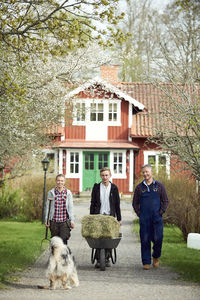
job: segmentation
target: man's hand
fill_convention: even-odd
[[[122,221],[119,221],[120,227],[122,225]]]
[[[75,225],[75,223],[74,222],[70,222],[71,228],[74,229]]]
[[[46,222],[45,225],[46,227],[50,227],[50,223],[48,222]]]

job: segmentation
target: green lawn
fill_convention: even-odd
[[[41,241],[44,237],[45,233],[45,227],[39,222],[25,223],[21,222],[5,221],[0,221],[0,276],[0,281],[1,283],[6,280],[8,275],[13,272],[21,270],[33,263],[38,256],[41,252]]]
[[[162,251],[162,255],[160,260],[163,265],[169,266],[175,271],[179,273],[182,279],[191,281],[196,282],[200,282],[200,250],[193,249],[187,248],[187,245],[184,240],[181,231],[177,227],[170,225],[164,225],[164,237]],[[139,228],[138,219],[134,223],[134,231],[139,237]]]

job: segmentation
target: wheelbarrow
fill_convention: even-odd
[[[115,264],[117,260],[117,258],[116,249],[122,237],[122,235],[120,232],[119,237],[115,238],[102,238],[96,239],[98,238],[93,238],[87,237],[85,238],[90,248],[92,248],[91,257],[91,263],[94,264],[96,259],[97,260],[98,260],[100,264],[100,269],[101,271],[105,271],[106,267],[106,257],[112,258],[111,259],[112,263]]]

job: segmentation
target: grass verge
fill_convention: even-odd
[[[44,236],[45,229],[41,222],[36,222],[26,223],[10,221],[0,221],[0,230],[1,234],[0,243],[0,288],[5,287],[3,283],[8,280],[9,274],[25,269],[26,267],[34,262],[41,252],[41,241]]]
[[[182,232],[176,226],[168,225],[164,225],[164,236],[162,250],[162,255],[160,260],[163,265],[169,266],[180,275],[180,277],[184,280],[200,283],[200,250],[192,249],[188,248],[183,238]],[[133,229],[139,237],[139,224],[138,219],[134,221],[134,225]]]

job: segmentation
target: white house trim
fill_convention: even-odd
[[[88,89],[89,88],[94,88],[94,90],[97,85],[101,85],[103,91],[113,94],[116,94],[119,98],[129,102],[130,103],[131,103],[140,110],[142,110],[144,109],[144,105],[141,103],[137,101],[137,100],[126,94],[119,89],[113,85],[98,77],[95,77],[95,78],[83,84],[69,93],[65,96],[64,100],[67,101],[71,98],[77,95],[81,92]]]
[[[133,192],[133,182],[134,166],[134,154],[133,150],[130,150],[129,159],[129,192]]]
[[[59,167],[58,165],[59,170],[59,174],[62,174],[63,172],[63,149],[59,149]]]

